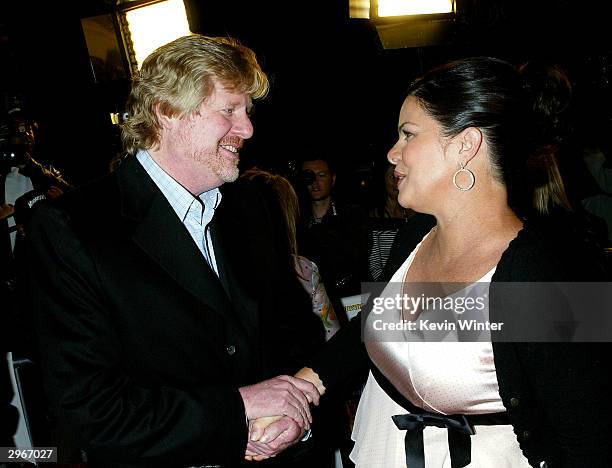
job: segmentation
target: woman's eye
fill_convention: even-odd
[[[233,108],[227,108],[223,110],[225,111],[224,112],[229,115],[233,114],[234,110]]]
[[[406,130],[402,130],[401,132],[405,139],[408,139],[414,135],[410,132]]]

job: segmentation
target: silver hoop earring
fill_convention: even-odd
[[[468,191],[474,186],[475,182],[475,177],[473,173],[473,172],[466,168],[464,164],[460,162],[460,169],[456,171],[453,177],[453,183],[456,188],[461,191]],[[463,172],[468,174],[470,178],[470,182],[468,186],[466,187],[462,187],[458,185],[457,180],[458,175]]]

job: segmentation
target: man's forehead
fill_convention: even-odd
[[[214,81],[213,89],[210,95],[206,100],[211,103],[218,102],[222,102],[225,104],[230,104],[234,106],[245,106],[250,109],[253,105],[251,96],[247,93],[239,90],[228,85],[224,85],[218,81]]]
[[[302,165],[302,169],[309,169],[315,171],[322,171],[329,172],[329,166],[327,162],[322,160],[314,160],[312,161],[305,161]]]

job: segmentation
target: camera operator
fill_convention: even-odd
[[[8,109],[0,118],[0,302],[4,311],[1,318],[5,328],[10,328],[5,324],[12,323],[13,330],[7,333],[13,341],[7,349],[30,358],[34,352],[33,338],[22,333],[15,333],[19,330],[29,330],[25,311],[18,310],[19,299],[25,295],[24,284],[18,280],[25,272],[20,256],[21,247],[26,233],[26,225],[36,205],[48,198],[56,198],[71,186],[55,168],[41,164],[32,156],[38,152],[37,137],[37,123],[23,111],[23,100],[18,96],[9,96],[6,100]]]
[[[0,428],[1,446],[13,446],[11,439],[15,436],[15,442],[24,443],[22,428],[18,430],[19,413],[14,405],[17,400],[23,414],[25,409],[21,402],[24,395],[11,402],[17,390],[11,386],[10,374],[14,371],[9,365],[8,352],[12,353],[12,359],[25,358],[34,362],[38,361],[34,337],[28,311],[18,306],[27,295],[25,287],[25,263],[22,259],[21,250],[30,217],[39,204],[48,198],[55,198],[71,187],[54,168],[45,166],[32,157],[37,151],[36,136],[37,124],[24,113],[20,97],[10,96],[6,100],[8,110],[0,115],[0,308],[3,312],[0,316],[0,401]],[[32,385],[31,374],[28,380],[27,404],[41,406],[42,397]],[[39,427],[38,422],[29,420],[28,424],[30,436],[34,426]],[[44,421],[44,414],[39,417]]]
[[[18,226],[17,220],[20,215],[16,207],[20,205],[25,212],[32,209],[34,204],[46,198],[55,198],[71,186],[54,167],[46,167],[32,157],[36,147],[36,137],[37,123],[28,117],[22,109],[21,98],[13,96],[9,98],[8,110],[0,120],[0,257],[2,266],[0,272],[3,291],[14,291],[16,270],[15,259],[16,246],[19,242],[19,238],[25,234],[24,225]],[[17,200],[28,193],[23,203],[17,204]],[[26,219],[30,216],[24,212],[21,218]]]

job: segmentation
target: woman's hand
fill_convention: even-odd
[[[304,367],[295,374],[294,376],[310,382],[316,387],[320,395],[324,394],[326,389],[323,383],[320,379],[317,373],[312,369],[308,367]]]

